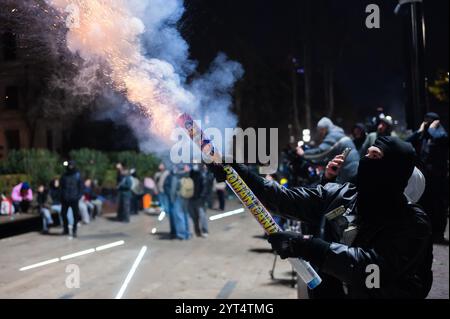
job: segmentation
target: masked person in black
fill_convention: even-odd
[[[268,236],[272,247],[282,258],[297,257],[307,260],[317,269],[323,280],[322,284],[310,293],[310,298],[426,298],[432,283],[432,254],[431,229],[427,216],[419,206],[409,204],[403,192],[414,169],[415,153],[411,145],[394,137],[380,137],[369,150],[367,155],[360,160],[357,177],[357,186],[350,183],[342,184],[331,183],[315,188],[300,188],[287,189],[274,182],[252,174],[245,165],[232,165],[267,208],[284,217],[300,220],[319,229],[316,236],[304,236],[298,233],[281,232]],[[224,178],[218,166],[214,166],[216,178]],[[369,277],[373,273],[375,277]]]
[[[77,224],[81,218],[80,219],[79,212],[79,201],[83,194],[83,186],[80,173],[76,168],[74,161],[70,161],[66,163],[66,172],[62,175],[60,183],[61,183],[61,202],[62,206],[63,228],[63,234],[69,234],[69,224],[67,216],[68,211],[69,207],[72,208],[73,216],[74,219],[72,233],[72,237],[77,237]]]

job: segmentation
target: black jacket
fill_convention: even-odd
[[[315,148],[305,150],[304,158],[314,163],[325,165],[336,156],[342,154],[346,148],[352,148],[342,168],[338,177],[338,182],[341,183],[352,181],[358,172],[359,154],[352,140],[344,134],[342,129],[335,128],[328,133],[320,145]]]
[[[448,135],[442,125],[441,125],[436,128],[428,128],[426,133],[415,132],[413,135],[408,138],[408,141],[413,144],[419,156],[419,161],[418,166],[426,176],[447,176],[448,172]]]
[[[190,177],[191,177],[194,183],[194,194],[192,199],[198,199],[203,200],[206,198],[207,194],[207,182],[206,178],[202,172],[193,170],[190,173]]]
[[[349,183],[342,185],[332,183],[312,189],[304,188],[287,189],[253,174],[244,165],[234,165],[237,171],[267,208],[273,212],[285,217],[305,222],[317,230],[315,235],[319,236],[322,240],[316,248],[317,253],[310,261],[324,276],[322,285],[327,286],[327,279],[340,281],[341,294],[333,297],[345,297],[344,290],[348,292],[347,296],[353,298],[426,298],[432,283],[432,245],[430,239],[431,230],[427,216],[420,207],[406,204],[391,208],[396,211],[391,216],[400,216],[391,220],[384,220],[378,223],[364,223],[358,216],[356,209],[357,192],[355,186]],[[370,289],[366,288],[366,280],[369,274],[366,267],[373,264],[380,267],[380,289]],[[354,217],[353,223],[359,228],[356,238],[349,245],[343,244],[344,233]],[[339,210],[340,206],[344,208],[345,214],[333,219],[328,213]],[[346,289],[341,288],[344,282]]]
[[[79,171],[73,170],[75,171],[66,171],[61,178],[60,185],[61,191],[61,202],[71,202],[78,201],[82,196],[83,187],[81,177]]]

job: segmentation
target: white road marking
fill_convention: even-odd
[[[147,249],[147,246],[143,246],[140,251],[129,272],[126,278],[115,299],[121,299],[125,291],[135,272],[145,253]]]
[[[28,266],[20,268],[19,271],[24,271],[35,268],[43,266],[54,263],[58,262],[61,260],[58,258],[54,258],[56,259],[52,259],[38,263]]]
[[[73,258],[96,252],[97,251],[101,251],[122,245],[125,243],[123,240],[119,241],[96,247],[98,248],[91,248],[87,250],[82,251],[56,258],[41,262],[28,266],[20,268],[19,271],[25,271],[31,269],[40,267],[61,261],[67,260]]]
[[[122,245],[125,243],[122,239],[121,241],[119,241],[112,243],[96,247],[95,249],[96,251],[100,251],[115,247]]]
[[[223,218],[238,214],[245,212],[245,210],[244,208],[240,208],[240,209],[235,210],[220,214],[211,216],[209,219],[211,221],[212,221]]]
[[[60,257],[60,258],[62,261],[74,258],[88,254],[96,252],[94,248],[90,248],[90,249],[82,251],[67,255]]]

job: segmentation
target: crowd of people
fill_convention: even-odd
[[[225,211],[226,184],[223,182],[217,183],[213,175],[205,165],[198,164],[190,165],[174,165],[170,170],[161,162],[159,169],[154,178],[156,186],[156,191],[162,210],[168,214],[170,223],[170,235],[172,239],[185,240],[189,240],[193,235],[190,230],[190,224],[189,220],[191,218],[195,235],[204,238],[208,237],[209,232],[208,227],[208,220],[206,212],[206,208],[213,209],[214,199],[215,194],[218,200],[218,210]]]
[[[301,258],[311,263],[322,279],[322,284],[309,292],[310,298],[425,298],[429,293],[433,280],[432,266],[433,258],[433,244],[448,244],[448,239],[443,237],[448,219],[448,136],[436,113],[427,113],[419,129],[403,140],[395,135],[393,119],[380,112],[370,127],[362,124],[355,125],[349,137],[328,118],[322,118],[317,125],[321,143],[308,147],[298,146],[294,155],[288,152],[289,169],[280,172],[283,183],[277,182],[273,177],[263,178],[243,164],[232,164],[235,169],[266,207],[280,218],[300,221],[307,226],[299,232],[282,231],[268,236],[268,240],[275,252],[283,258]],[[375,288],[367,283],[369,265],[378,267],[379,281]],[[220,165],[212,165],[211,168],[219,182],[226,179]],[[301,180],[289,175],[301,174]],[[324,168],[321,174],[317,169],[320,165]]]
[[[40,214],[42,221],[42,234],[49,234],[51,227],[57,224],[54,220],[54,216],[57,216],[59,225],[63,227],[62,234],[71,236],[72,238],[77,236],[77,230],[79,223],[88,224],[98,216],[102,215],[103,197],[99,196],[91,179],[82,179],[80,172],[76,168],[74,161],[64,162],[65,171],[61,178],[55,178],[48,185],[40,184],[36,187],[36,194],[34,194],[30,184],[26,181],[20,183],[13,187],[10,197],[2,193],[2,215],[26,214],[35,210]]]
[[[413,146],[417,155],[414,162],[416,175],[422,174],[425,185],[424,193],[418,201],[424,208],[431,220],[433,233],[433,240],[436,244],[449,242],[444,238],[448,215],[448,198],[447,194],[448,178],[448,134],[441,124],[439,115],[435,113],[427,113],[420,128],[404,139]],[[337,162],[342,161],[342,167],[335,182],[342,183],[349,182],[356,183],[357,176],[360,159],[366,155],[370,149],[380,137],[398,137],[394,129],[394,120],[380,112],[373,120],[373,125],[366,125],[359,123],[354,126],[349,137],[328,118],[323,118],[319,121],[317,126],[322,142],[316,147],[312,147],[307,149],[299,148],[297,152],[300,157],[312,163],[321,164],[325,166],[335,157],[341,154],[347,147],[352,150],[344,161],[337,158]],[[396,173],[389,177],[395,179]]]
[[[226,184],[216,182],[212,173],[209,172],[206,166],[198,164],[192,165],[174,165],[170,170],[166,168],[165,163],[161,163],[155,175],[138,178],[135,168],[128,168],[124,162],[116,164],[117,174],[115,200],[117,207],[117,213],[116,220],[128,224],[132,215],[137,215],[140,211],[150,208],[152,201],[161,212],[169,216],[170,226],[170,235],[171,239],[187,240],[192,238],[191,224],[197,237],[208,238],[208,219],[206,215],[206,209],[225,210]],[[101,195],[101,189],[90,179],[83,179],[73,160],[64,163],[65,171],[60,178],[55,178],[47,185],[41,184],[36,187],[34,192],[29,182],[25,181],[14,186],[10,194],[3,192],[1,198],[1,215],[8,215],[12,217],[16,214],[24,214],[34,211],[40,214],[42,222],[42,234],[50,234],[50,228],[57,225],[62,226],[62,234],[73,238],[77,237],[78,226],[82,224],[87,225],[98,216],[102,215],[103,204],[106,199]],[[145,201],[146,196],[151,199]],[[58,223],[54,222],[56,216]],[[217,207],[213,206],[217,202]]]

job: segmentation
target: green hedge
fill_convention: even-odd
[[[82,174],[83,178],[88,178],[99,181],[99,185],[110,188],[115,187],[116,177],[115,165],[119,162],[123,162],[130,168],[135,168],[139,177],[153,176],[157,169],[160,159],[155,156],[129,151],[109,153],[88,149],[72,150],[69,157],[76,162],[77,167]],[[31,183],[34,188],[41,184],[47,184],[54,178],[61,175],[64,170],[62,163],[63,161],[58,154],[46,150],[38,149],[10,151],[7,158],[0,162],[0,175],[23,175],[19,178],[24,178]],[[11,182],[5,182],[7,177],[0,176],[0,190],[2,186],[9,188]],[[12,178],[8,177],[8,181]]]
[[[153,176],[157,170],[160,160],[160,159],[155,156],[156,155],[139,153],[131,151],[124,151],[126,152],[113,153],[109,156],[114,163],[120,162],[125,164],[129,168],[135,168],[138,176],[141,177],[149,176]]]
[[[32,150],[14,150],[9,152],[7,159],[1,162],[0,167],[0,175],[15,174],[27,174],[30,178],[30,182],[35,187],[41,183],[46,184],[56,176],[61,174],[63,168],[58,155],[47,150],[38,149],[40,150],[30,149]]]
[[[76,162],[76,165],[85,179],[89,178],[90,179],[97,180],[100,185],[102,184],[105,177],[106,171],[110,168],[111,164],[107,155],[99,151],[87,149],[81,149],[79,150],[74,150],[70,152],[70,158]]]

